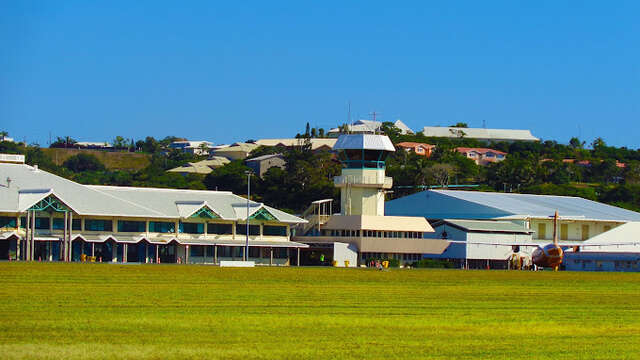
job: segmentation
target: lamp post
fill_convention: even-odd
[[[246,237],[245,248],[244,261],[248,261],[249,257],[249,219],[250,197],[250,177],[252,173],[251,171],[245,171],[245,172],[247,176],[247,206],[246,227]]]

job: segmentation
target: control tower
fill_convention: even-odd
[[[333,148],[337,153],[343,167],[341,175],[334,178],[334,185],[341,189],[341,215],[347,216],[354,215],[384,216],[384,191],[392,187],[392,177],[385,177],[385,163],[387,155],[396,150],[387,135],[369,134],[343,134],[338,139]]]

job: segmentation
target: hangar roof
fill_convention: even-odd
[[[547,219],[558,209],[561,219],[611,221],[619,222],[640,221],[640,213],[593,201],[581,198],[564,196],[503,193],[451,190],[428,190],[387,202],[385,206],[385,213],[391,215],[414,216],[423,216],[430,219],[524,219],[530,218]]]

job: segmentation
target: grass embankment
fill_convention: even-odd
[[[113,152],[96,150],[84,149],[45,148],[44,148],[43,147],[43,152],[49,156],[55,164],[60,165],[67,159],[72,156],[82,153],[96,156],[101,163],[109,170],[131,170],[135,171],[140,170],[149,165],[150,161],[150,155],[142,153],[118,152]]]
[[[227,359],[264,358],[303,359],[360,358],[511,359],[636,359],[640,350],[640,274],[607,273],[467,271],[455,270],[393,270],[388,272],[360,269],[303,268],[274,268],[234,269],[206,266],[4,263],[0,267],[1,286],[0,291],[0,358],[222,358]]]

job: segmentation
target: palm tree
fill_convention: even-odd
[[[8,137],[9,133],[6,131],[0,131],[0,141],[5,141],[5,138]]]

